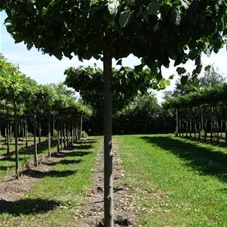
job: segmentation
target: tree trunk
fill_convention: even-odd
[[[61,115],[61,125],[60,123],[61,127],[61,131],[60,129],[61,135],[61,151],[63,151],[63,118]]]
[[[33,132],[34,136],[34,165],[37,166],[38,166],[37,151],[37,145],[36,138],[37,124],[36,113],[34,116],[34,134]]]
[[[28,128],[27,115],[25,118],[25,133],[26,143],[26,147],[28,147]]]
[[[40,115],[39,117],[38,122],[38,126],[39,140],[39,146],[41,143],[41,124]]]
[[[58,118],[57,123],[57,152],[60,152],[60,121],[59,123],[60,119],[61,118]]]
[[[7,141],[7,153],[9,156],[10,150],[10,136],[9,132],[10,124],[9,115],[9,111],[7,107],[7,122],[6,131],[7,137],[6,135]]]
[[[48,157],[51,157],[51,117],[49,112],[48,115]]]
[[[80,120],[80,140],[82,138],[82,134],[83,126],[83,115],[81,115]]]
[[[14,137],[15,135],[15,162],[16,166],[15,171],[16,175],[16,179],[19,179],[19,159],[18,144],[18,132],[17,128],[18,130],[17,119],[17,112],[16,101],[14,101],[14,125],[15,129],[13,130],[15,130],[14,135],[15,133]]]
[[[112,93],[111,89],[112,81],[112,52],[111,45],[106,41],[104,49],[104,58],[103,62],[104,72],[104,223],[105,227],[114,227],[113,206],[113,171],[112,164],[113,160],[112,147]]]

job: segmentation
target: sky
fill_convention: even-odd
[[[95,62],[98,67],[102,68],[102,62],[92,59],[88,61],[80,62],[76,56],[72,59],[63,58],[61,61],[54,57],[55,56],[44,55],[36,49],[34,48],[28,51],[26,47],[23,43],[15,44],[14,40],[6,30],[4,23],[6,16],[5,12],[0,12],[0,53],[4,55],[5,58],[12,63],[19,66],[21,72],[22,72],[27,76],[35,80],[40,84],[44,84],[64,82],[65,78],[64,71],[70,66],[77,67],[82,65],[85,66],[93,66]],[[223,74],[227,79],[227,53],[226,49],[221,49],[218,54],[213,54],[209,57],[205,56],[202,57],[202,61],[204,65],[213,64],[219,68],[219,72]],[[128,66],[132,67],[141,63],[136,57],[130,55],[130,56],[122,61],[124,66]],[[163,77],[167,78],[171,75],[176,73],[175,68],[171,65],[168,69],[164,68],[162,69]],[[194,64],[190,62],[186,65],[186,69],[191,72]],[[167,90],[170,90],[174,88],[175,81],[178,77],[176,76],[169,87],[167,87]],[[156,96],[161,103],[163,94],[162,92],[158,92]],[[113,61],[113,67],[117,66],[116,65],[116,61]]]

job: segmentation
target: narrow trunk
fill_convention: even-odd
[[[175,136],[178,136],[179,134],[179,111],[180,110],[176,109],[176,129]]]
[[[41,144],[41,121],[39,116],[38,122],[38,126],[39,138],[39,144]]]
[[[61,115],[61,131],[60,129],[61,135],[61,152],[63,149],[63,118]]]
[[[26,115],[25,122],[25,133],[26,143],[26,147],[28,147],[28,128],[27,117]]]
[[[0,126],[0,145],[2,145],[2,140],[1,142],[2,137],[1,132],[1,124]]]
[[[69,146],[69,123],[67,118],[66,125],[66,145],[68,149]]]
[[[19,179],[19,159],[18,144],[18,132],[17,128],[18,130],[17,119],[17,114],[16,101],[14,101],[14,121],[15,133],[14,131],[15,135],[14,134],[15,138],[15,159],[16,169],[15,168],[16,172],[15,170],[16,175],[16,179]]]
[[[111,44],[110,46],[108,42],[105,43],[104,52],[104,58],[103,62],[104,70],[104,219],[105,227],[112,227],[114,226],[113,207],[113,170],[112,166],[113,162],[112,145],[112,93],[111,89],[112,79],[112,61]]]
[[[74,126],[73,117],[71,117],[71,142],[72,146],[74,142]]]
[[[7,153],[9,156],[10,150],[10,145],[9,147],[10,143],[10,137],[9,132],[10,124],[9,115],[9,111],[7,107],[7,125],[6,129],[7,137],[6,135],[7,141]]]
[[[33,131],[34,137],[34,165],[37,166],[38,166],[37,151],[37,147],[36,136],[37,126],[37,122],[36,115],[34,115],[34,133]]]
[[[51,157],[51,122],[50,124],[51,121],[51,117],[49,112],[48,114],[48,157]]]
[[[80,140],[82,137],[82,131],[83,127],[82,129],[83,123],[83,116],[81,114],[80,121]]]
[[[59,125],[60,117],[57,121],[57,152],[60,152],[60,123]]]
[[[62,140],[64,140],[63,145],[64,143],[64,149],[66,149],[66,124],[64,121],[63,126],[63,135],[64,139]]]

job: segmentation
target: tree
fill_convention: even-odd
[[[187,79],[186,83],[182,83],[181,79],[177,80],[176,82],[175,89],[172,91],[165,91],[164,94],[164,100],[174,97],[182,95],[189,94],[190,92],[194,92],[198,90],[204,89],[206,87],[210,87],[215,86],[215,85],[224,83],[226,79],[223,76],[219,71],[214,65],[210,65],[212,66],[208,66],[206,71],[199,75],[193,76],[188,73],[183,77],[187,77]]]
[[[156,74],[152,73],[150,70],[146,69],[136,72],[132,68],[126,67],[122,67],[120,70],[112,69],[113,76],[112,81],[112,91],[113,89],[112,101],[113,105],[112,112],[114,114],[119,111],[132,101],[139,91],[142,95],[147,92],[148,88],[153,88],[154,89],[158,87],[157,83]],[[89,105],[93,108],[95,113],[99,115],[103,113],[103,82],[104,84],[103,71],[99,68],[93,67],[83,67],[75,68],[71,67],[65,70],[64,74],[66,75],[65,84],[69,87],[73,88],[77,93],[78,91],[83,101],[84,102]]]
[[[212,51],[217,52],[224,45],[225,41],[224,37],[227,33],[226,18],[226,1],[204,1],[190,0],[186,1],[154,0],[148,0],[144,1],[138,0],[92,0],[88,1],[76,0],[63,1],[63,0],[44,1],[28,0],[24,1],[6,0],[2,0],[0,4],[0,9],[5,9],[7,14],[6,23],[7,29],[16,41],[20,42],[24,41],[28,49],[35,47],[48,54],[53,55],[60,59],[64,56],[72,58],[73,54],[78,55],[80,60],[94,58],[103,60],[104,82],[104,204],[104,218],[106,227],[113,226],[113,188],[112,181],[113,177],[112,172],[112,120],[111,116],[112,110],[112,94],[111,90],[112,74],[112,58],[119,59],[126,57],[131,54],[141,58],[142,65],[148,65],[152,71],[157,72],[157,77],[160,81],[162,77],[161,70],[161,66],[169,66],[170,58],[174,60],[176,66],[182,63],[186,63],[188,59],[195,60],[196,67],[194,72],[197,73],[202,69],[200,58],[203,51],[209,52]]]
[[[30,95],[32,91],[31,86],[35,82],[29,78],[26,78],[25,75],[20,72],[18,67],[15,66],[10,63],[1,55],[0,56],[0,77],[0,93],[2,97],[6,99],[9,103],[11,103],[13,107],[14,117],[14,124],[15,152],[15,170],[17,180],[19,177],[19,161],[18,140],[18,122],[17,118],[19,109],[19,104],[23,103],[23,102],[26,98],[30,96]]]

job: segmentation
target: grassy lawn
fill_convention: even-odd
[[[0,226],[22,226],[26,227],[37,226],[48,227],[52,226],[67,227],[74,226],[75,222],[74,217],[79,205],[82,201],[88,189],[91,185],[90,179],[92,175],[92,170],[95,164],[95,161],[102,137],[91,137],[85,141],[79,146],[74,149],[70,154],[66,156],[64,160],[60,161],[44,178],[37,182],[30,192],[30,193],[20,200],[11,204],[10,207],[0,214]]]
[[[130,136],[118,136],[114,137],[118,145],[123,163],[126,173],[125,181],[136,190],[136,195],[137,205],[140,209],[139,222],[137,226],[147,227],[168,226],[178,227],[187,226],[199,227],[206,226],[218,226],[222,227],[227,226],[226,215],[227,217],[227,149],[178,138],[168,135],[139,135],[141,136],[134,135]]]
[[[5,155],[4,159],[0,159],[0,181],[9,171],[13,171],[15,168],[15,155],[13,151],[15,150],[15,145],[11,144],[13,145],[10,145],[10,155],[6,155],[7,151],[7,149],[6,145],[2,145],[0,149],[0,154],[5,154]],[[22,166],[26,164],[29,160],[33,160],[34,155],[34,151],[33,147],[31,147],[25,148],[26,144],[26,142],[24,141],[19,141],[19,146],[18,144],[19,152],[19,165]],[[38,155],[42,155],[47,154],[48,150],[48,147],[47,142],[43,142],[45,143],[38,144],[37,147],[38,151]],[[52,152],[57,150],[57,141],[53,141],[51,145]],[[33,145],[33,141],[31,138],[28,142],[28,146]],[[42,141],[45,141],[46,138],[42,138]]]

